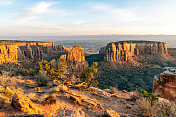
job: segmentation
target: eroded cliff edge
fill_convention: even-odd
[[[172,59],[172,57],[168,54],[167,45],[167,44],[163,42],[147,41],[120,41],[118,42],[114,42],[107,44],[107,46],[103,48],[101,48],[100,53],[100,54],[104,54],[104,61],[113,62],[133,62],[140,61],[146,59],[150,59],[150,60],[158,58],[165,59]]]
[[[57,49],[54,43],[50,42],[37,42],[19,41],[0,41],[0,54],[1,52],[0,59],[0,64],[5,63],[21,63],[25,61],[26,62],[30,63],[34,63],[34,64],[43,59],[44,54],[45,54],[49,55],[51,51],[56,51]]]

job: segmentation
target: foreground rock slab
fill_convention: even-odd
[[[86,117],[84,112],[80,110],[63,110],[65,109],[61,110],[52,117]]]

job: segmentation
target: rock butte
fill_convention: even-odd
[[[144,41],[119,41],[121,42],[117,42],[109,43],[104,49],[103,47],[100,51],[100,53],[105,55],[104,58],[105,61],[115,62],[122,61],[129,61],[127,60],[132,59],[137,56],[145,56],[143,55],[151,56],[155,56],[168,55],[167,47],[166,43],[162,42]]]
[[[84,62],[85,60],[85,55],[82,49],[81,50],[81,46],[73,46],[73,47],[70,51],[69,53],[68,51],[67,60],[67,61],[78,62]]]
[[[160,74],[160,79],[155,78],[153,82],[153,93],[160,97],[161,97],[171,100],[175,100],[176,98],[176,68],[165,68],[165,69],[164,73]]]
[[[70,72],[74,73],[73,72],[77,74],[78,72],[78,74],[80,73],[89,66],[87,61],[85,61],[85,55],[82,49],[81,50],[81,46],[73,46],[73,48],[66,54],[68,55],[63,55],[59,58],[66,59],[68,66],[68,67],[70,71]]]
[[[39,61],[43,59],[43,54],[48,54],[52,51],[58,50],[57,49],[54,43],[50,42],[36,42],[20,41],[0,41],[0,54],[1,52],[0,59],[0,64],[7,63],[17,63],[21,62],[25,60],[28,60],[34,62],[34,63]]]

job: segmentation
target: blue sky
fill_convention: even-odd
[[[0,36],[46,36],[69,35],[93,35],[120,34],[124,35],[133,34],[137,34],[142,35],[147,34],[151,34],[158,35],[156,34],[176,35],[176,17],[175,13],[176,9],[176,0],[0,0]]]

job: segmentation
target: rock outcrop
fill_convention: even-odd
[[[165,68],[165,69],[164,73],[160,74],[160,78],[155,77],[154,81],[153,82],[153,93],[160,97],[165,98],[171,100],[172,100],[176,99],[176,68]]]
[[[57,113],[53,116],[55,117],[86,117],[84,111],[78,110],[63,110],[65,109],[61,110]]]
[[[66,58],[68,65],[68,69],[69,67],[70,72],[78,74],[83,72],[82,71],[88,67],[89,66],[87,61],[85,61],[85,55],[82,49],[81,50],[81,46],[73,46],[73,47],[68,53]]]
[[[106,49],[101,49],[100,53],[104,53],[102,51],[105,50],[104,52],[105,55],[104,60],[107,61],[114,62],[123,61],[127,62],[129,60],[134,58],[138,56],[145,56],[143,55],[151,56],[155,56],[168,55],[167,47],[166,43],[162,42],[144,41],[119,41],[121,42],[117,42],[109,43],[106,47]]]
[[[57,46],[58,53],[59,52],[69,52],[70,50],[70,48],[67,48],[62,45],[61,45]]]
[[[73,47],[69,53],[68,53],[67,57],[67,61],[76,62],[84,62],[85,60],[85,55],[82,49],[81,50],[81,46],[73,46]]]
[[[43,59],[43,55],[45,54],[49,55],[51,51],[56,51],[57,49],[53,42],[36,42],[18,41],[1,41],[0,46],[0,51],[1,55],[0,56],[0,64],[5,63],[20,63],[25,61],[29,61],[34,64]]]
[[[16,45],[0,45],[0,64],[9,62],[16,63],[17,63],[17,62],[18,56],[17,58],[18,51],[17,50],[18,46]]]

